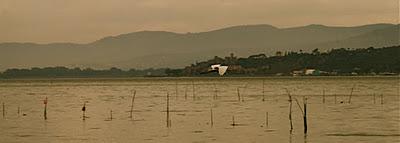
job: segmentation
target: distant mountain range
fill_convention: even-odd
[[[189,65],[198,61],[209,59],[215,56],[227,56],[231,53],[240,56],[246,56],[261,53],[272,55],[277,51],[310,51],[318,47],[320,51],[328,50],[334,48],[357,48],[378,47],[399,45],[399,31],[400,25],[388,24],[373,24],[369,25],[350,27],[335,27],[320,25],[311,25],[299,27],[287,28],[279,28],[269,25],[247,25],[230,27],[206,32],[182,34],[178,33],[159,31],[143,31],[106,37],[90,43],[85,44],[63,43],[38,44],[32,43],[0,43],[0,71],[10,68],[21,68],[55,66],[78,67],[105,68],[116,67],[125,69],[132,68],[156,68],[163,67],[180,68]]]

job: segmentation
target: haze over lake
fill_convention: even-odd
[[[220,142],[318,142],[331,143],[342,142],[363,143],[400,142],[400,110],[399,81],[397,77],[281,77],[259,78],[145,78],[103,79],[40,79],[0,80],[1,102],[5,103],[5,115],[0,121],[0,137],[2,141],[19,143],[28,142],[158,142]],[[293,120],[294,126],[293,135],[289,133],[290,128],[288,116],[289,108],[288,96],[285,89],[289,90],[292,95],[301,102],[303,97],[308,97],[308,105],[307,109],[309,130],[306,138],[303,133],[303,119],[300,111],[295,103],[293,107]],[[166,93],[170,95],[170,111],[171,127],[167,128],[165,120],[166,114]],[[129,117],[129,113],[133,89],[137,91],[134,104],[133,121]],[[43,100],[48,96],[48,120],[43,120]],[[86,111],[87,119],[83,122],[81,108],[86,100]],[[213,109],[213,127],[210,123],[210,109]],[[242,100],[238,100],[237,93],[239,87]],[[231,126],[233,115],[235,119],[236,126]],[[266,112],[268,112],[268,126],[266,126]],[[350,93],[352,96],[351,103],[348,103]],[[114,119],[110,120],[110,110]],[[16,112],[20,106],[20,115]],[[261,101],[264,94],[265,102]],[[265,81],[263,94],[263,80]]]

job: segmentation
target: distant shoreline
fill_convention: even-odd
[[[186,76],[179,77],[163,76],[157,76],[129,77],[57,77],[53,78],[49,77],[25,78],[0,78],[0,81],[15,81],[22,80],[20,81],[31,80],[83,80],[128,80],[133,79],[131,80],[140,79],[238,79],[243,78],[250,79],[257,78],[276,79],[280,79],[284,78],[291,79],[309,79],[324,78],[328,79],[329,78],[399,78],[400,80],[400,75],[393,75],[383,76],[385,75],[367,76],[360,75],[358,76],[224,76],[220,77],[216,76],[194,76],[190,77]]]

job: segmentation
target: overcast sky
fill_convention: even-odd
[[[0,42],[35,42],[39,43],[62,42],[88,43],[103,37],[144,30],[158,30],[185,33],[207,31],[229,26],[253,24],[270,24],[279,27],[289,27],[313,24],[321,24],[335,26],[350,26],[377,23],[398,23],[399,16],[399,0],[0,0]]]

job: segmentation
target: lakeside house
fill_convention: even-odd
[[[334,72],[329,72],[323,71],[316,69],[314,69],[310,68],[310,69],[294,70],[291,72],[292,77],[293,76],[312,76],[327,75],[335,75],[338,73]]]

